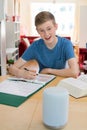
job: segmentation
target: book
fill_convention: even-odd
[[[77,77],[79,78],[72,78],[72,77],[64,79],[59,82],[57,86],[59,87],[63,87],[67,89],[68,90],[70,95],[76,98],[81,98],[79,97],[87,96],[87,75],[83,74],[85,75],[81,75]]]
[[[57,76],[45,74],[38,74],[36,78],[37,79],[32,80],[24,79],[23,78],[11,77],[7,78],[7,79],[0,83],[0,102],[1,104],[5,104],[14,106],[18,106],[28,98],[36,92],[42,88],[48,83],[56,77]]]

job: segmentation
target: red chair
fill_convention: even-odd
[[[23,39],[22,38],[19,44],[19,58],[29,46],[31,44],[29,44]]]
[[[36,36],[26,36],[24,35],[20,37],[21,41],[20,39],[19,48],[19,58],[29,46],[31,43],[32,45],[32,42],[36,39],[40,37]],[[29,43],[28,44],[28,42],[29,42]]]
[[[87,48],[79,48],[79,62],[80,70],[84,72],[85,73],[87,73],[87,70],[85,70],[84,65],[84,61],[87,61]]]
[[[39,38],[39,36],[27,36],[24,35],[20,37],[22,38],[20,39],[27,38],[29,41],[31,45],[33,41],[37,38]]]

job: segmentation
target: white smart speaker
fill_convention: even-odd
[[[68,115],[69,99],[69,95],[68,91],[64,88],[60,87],[50,87],[45,89],[44,88],[43,97],[43,103],[42,110],[43,108],[42,113],[43,121],[44,125],[49,127],[52,128],[60,128],[64,127],[67,123],[68,119]]]

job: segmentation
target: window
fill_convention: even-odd
[[[34,35],[38,35],[35,28],[34,22],[35,16],[38,12],[46,10],[47,11],[49,11],[54,14],[54,15],[56,19],[56,23],[58,23],[58,29],[56,33],[59,35],[66,36],[70,36],[71,38],[74,32],[74,28],[75,24],[74,22],[75,22],[74,18],[75,20],[74,16],[75,18],[75,4],[73,3],[49,3],[45,2],[47,3],[43,2],[45,3],[40,2],[42,3],[37,2],[39,3],[32,2],[31,5],[31,12],[32,16],[31,14],[32,26],[32,32],[30,32]]]

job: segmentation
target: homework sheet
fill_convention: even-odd
[[[4,93],[9,94],[20,96],[26,97],[39,89],[44,85],[40,84],[35,84],[27,82],[18,81],[14,81],[6,80],[0,84],[0,92]]]
[[[41,88],[47,83],[56,77],[53,75],[39,74],[35,80],[28,80],[21,78],[11,77],[1,83],[0,84],[0,92],[3,93],[15,95],[20,96],[26,97],[32,94]]]

